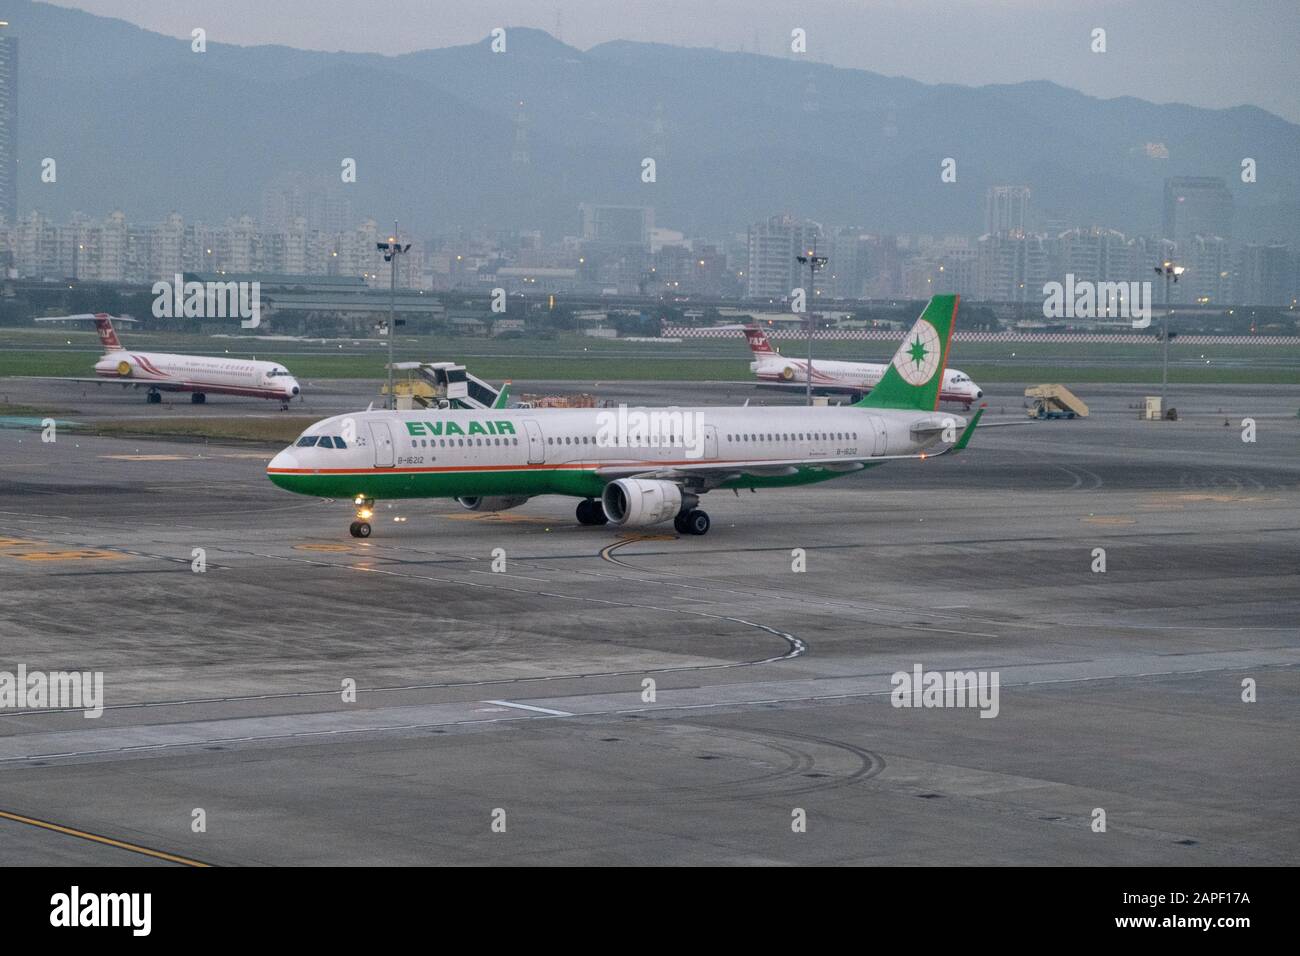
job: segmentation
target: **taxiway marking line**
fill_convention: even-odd
[[[0,818],[95,842],[162,860],[192,867],[210,867],[207,863],[103,836],[85,831],[6,811],[0,809]]]
[[[502,700],[486,700],[482,703],[497,705],[509,708],[513,708],[545,714],[553,716],[575,716],[569,712]]]

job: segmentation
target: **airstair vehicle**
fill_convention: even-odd
[[[393,365],[394,373],[405,373],[405,378],[394,383],[397,408],[431,407],[477,409],[495,408],[501,391],[466,370],[465,366],[450,362],[423,363],[419,362],[400,362]]]
[[[1044,384],[1027,388],[1024,393],[1026,398],[1031,400],[1028,407],[1029,418],[1048,419],[1087,417],[1089,413],[1087,405],[1064,386],[1059,384]]]

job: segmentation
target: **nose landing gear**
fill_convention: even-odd
[[[349,527],[349,531],[352,537],[365,539],[371,536],[372,528],[368,520],[373,514],[374,499],[359,498],[355,499],[357,521],[353,521]]]

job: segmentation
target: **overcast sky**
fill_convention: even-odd
[[[860,68],[932,82],[952,82],[972,85],[1045,79],[1100,97],[1131,95],[1159,102],[1176,101],[1211,107],[1253,104],[1300,123],[1300,0],[811,0],[800,5],[783,0],[364,0],[55,0],[60,4],[120,18],[161,33],[187,38],[193,26],[205,27],[210,41],[249,45],[273,43],[312,49],[397,53],[478,41],[495,26],[538,26],[581,49],[615,38],[788,55],[792,28],[807,30],[809,57],[839,66]],[[1107,53],[1090,52],[1091,31],[1106,29]]]

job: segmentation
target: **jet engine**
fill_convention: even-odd
[[[629,478],[608,483],[602,494],[602,507],[610,522],[618,526],[642,527],[673,519],[684,509],[693,508],[698,501],[697,495],[684,494],[675,483],[666,481]]]
[[[529,500],[529,496],[498,496],[496,497],[460,497],[455,499],[459,505],[467,510],[477,512],[492,512],[508,510],[519,506]]]

